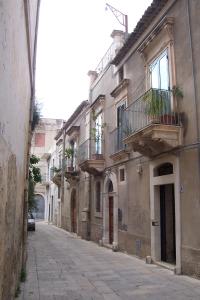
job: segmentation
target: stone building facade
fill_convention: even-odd
[[[75,165],[66,166],[63,152],[62,170],[57,176],[62,187],[61,206],[62,221],[61,226],[66,229],[75,232],[84,238],[88,238],[107,247],[112,247],[114,251],[121,250],[172,269],[177,274],[187,274],[196,277],[200,276],[199,256],[200,252],[200,237],[198,230],[200,216],[199,201],[200,197],[199,138],[199,100],[200,88],[198,84],[200,75],[198,54],[200,50],[200,41],[199,20],[200,2],[196,0],[154,0],[145,12],[132,33],[126,39],[123,32],[114,30],[112,34],[113,43],[95,71],[89,71],[90,83],[89,104],[84,110],[84,122],[80,122],[80,114],[75,114],[56,137],[58,144],[64,142],[63,150],[68,143],[74,146],[77,138],[76,149],[78,160]]]
[[[62,163],[58,158],[57,161],[61,163],[57,165],[57,170],[54,172],[53,181],[60,190],[61,198],[61,227],[77,234],[83,238],[88,238],[88,234],[89,226],[88,221],[89,189],[90,175],[82,171],[79,167],[79,146],[86,138],[86,132],[89,132],[88,114],[89,108],[89,101],[82,101],[75,111],[63,126],[55,138],[57,147],[57,158],[62,156]]]
[[[119,249],[143,258],[150,256],[153,262],[165,265],[169,263],[177,274],[183,273],[199,277],[200,271],[199,259],[200,247],[200,236],[198,232],[198,226],[200,213],[199,206],[199,182],[200,178],[199,159],[199,105],[198,96],[200,92],[198,84],[200,76],[198,54],[200,47],[199,19],[198,14],[200,7],[199,1],[176,0],[155,0],[144,14],[134,30],[117,53],[115,57],[102,72],[89,72],[92,79],[90,91],[91,115],[96,114],[96,121],[100,112],[105,123],[103,131],[102,147],[94,162],[88,162],[79,166],[92,174],[91,213],[91,239],[104,244],[112,244],[113,249]],[[101,192],[101,208],[98,214],[96,203],[98,196],[97,190]],[[88,166],[93,164],[99,173],[92,172]]]
[[[27,215],[27,190],[28,168],[28,158],[31,134],[31,124],[32,108],[34,104],[35,60],[37,40],[37,33],[40,1],[36,0],[30,1],[22,1],[2,0],[0,3],[0,76],[0,175],[0,299],[5,300],[9,300],[14,299],[21,271],[26,258],[25,248],[27,227],[26,223]]]
[[[50,186],[52,183],[50,179],[50,175],[49,165],[54,163],[55,149],[55,142],[54,138],[62,126],[64,121],[61,119],[41,118],[33,133],[31,149],[31,153],[35,155],[41,159],[37,165],[40,168],[42,180],[41,183],[37,183],[35,187],[35,197],[37,202],[38,210],[35,214],[36,219],[42,219],[48,221],[53,221],[52,213],[53,215],[53,209],[48,206],[52,205],[52,199],[54,186]],[[51,187],[52,193],[49,192]]]

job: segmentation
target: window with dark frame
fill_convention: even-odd
[[[97,182],[96,183],[96,212],[100,212],[101,210],[101,182],[99,181]]]
[[[124,70],[123,65],[119,70],[118,75],[119,73],[119,84],[124,78]]]
[[[125,170],[126,169],[122,168],[119,170],[119,176],[120,174],[119,178],[120,176],[120,182],[126,181],[125,180]]]

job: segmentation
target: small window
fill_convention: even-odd
[[[97,182],[96,183],[96,212],[100,212],[101,210],[101,182],[99,181]]]
[[[45,133],[35,133],[35,147],[44,147],[45,145]]]
[[[118,74],[119,76],[119,84],[124,78],[124,70],[123,65],[119,70]]]
[[[120,181],[121,182],[125,181],[125,170],[126,169],[123,168],[119,169],[119,173]]]

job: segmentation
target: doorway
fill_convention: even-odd
[[[150,163],[150,198],[151,220],[151,252],[152,260],[156,262],[163,262],[166,267],[166,263],[173,265],[176,274],[181,274],[181,232],[180,187],[179,157],[172,156],[168,156],[167,162],[165,157],[155,160]]]
[[[109,196],[109,244],[112,244],[113,242],[113,196]]]
[[[71,200],[71,231],[75,233],[77,233],[77,210],[76,195],[76,191],[74,190],[72,191]]]
[[[161,245],[161,261],[173,264],[177,263],[176,262],[176,244],[175,223],[175,205],[174,188],[174,184],[169,184],[165,185],[161,185],[160,188],[160,223]]]

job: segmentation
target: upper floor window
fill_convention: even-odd
[[[95,120],[95,146],[96,154],[102,154],[102,141],[103,129],[102,131],[103,127],[102,116],[102,112],[98,114]]]
[[[44,147],[45,145],[45,133],[35,133],[35,147]]]
[[[152,88],[165,90],[169,90],[170,88],[169,69],[168,54],[167,50],[165,50],[152,64],[151,63],[149,68],[150,76],[150,87]]]

